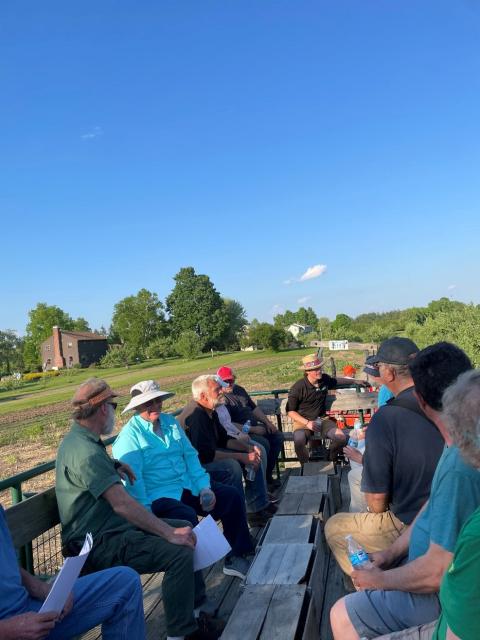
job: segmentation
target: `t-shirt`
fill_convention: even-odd
[[[59,447],[56,464],[56,494],[62,526],[62,540],[64,544],[74,541],[83,543],[86,533],[91,532],[94,538],[107,532],[132,527],[125,519],[117,515],[102,494],[113,485],[121,482],[112,459],[108,454],[101,439],[86,428],[74,422],[69,433],[65,436]]]
[[[213,461],[215,457],[215,453],[217,449],[226,449],[229,438],[225,430],[221,425],[215,411],[210,412],[192,399],[186,406],[178,417],[179,422],[185,430],[193,446],[197,450],[201,464],[206,464]]]
[[[197,496],[201,490],[210,486],[210,476],[200,464],[197,451],[193,448],[184,431],[173,415],[162,413],[160,417],[161,432],[155,433],[152,423],[144,419],[139,415],[134,415],[122,429],[112,448],[113,455],[131,466],[137,478],[132,486],[129,482],[125,482],[125,488],[130,495],[146,507],[150,507],[153,502],[160,498],[168,498],[180,500],[183,490],[187,489]]]
[[[256,408],[256,405],[244,388],[239,385],[235,384],[234,385],[231,393],[224,393],[225,402],[233,422],[243,424],[249,419],[254,427],[258,423],[252,411]]]
[[[323,373],[317,384],[313,385],[310,383],[306,376],[294,383],[289,392],[286,408],[286,412],[293,411],[298,413],[306,419],[313,420],[326,414],[326,398],[329,390],[337,388],[337,380],[327,374]]]
[[[456,544],[454,558],[443,579],[440,590],[440,599],[442,611],[432,640],[445,640],[448,625],[455,635],[464,640],[478,640],[480,633],[480,509],[477,509],[469,518],[462,529]]]
[[[371,419],[366,435],[366,445],[364,457],[361,488],[363,492],[388,494],[390,501],[390,508],[397,518],[406,524],[410,524],[430,494],[431,484],[436,467],[444,447],[444,440],[435,425],[424,416],[404,407],[387,404],[379,409]],[[411,387],[398,394],[397,398],[418,407]]]
[[[453,553],[461,528],[469,517],[480,505],[480,472],[464,461],[457,446],[446,447],[439,462],[438,467],[433,479],[430,498],[427,506],[415,523],[411,533],[409,548],[409,561],[425,554],[431,541],[439,545],[448,551]]]
[[[0,574],[0,619],[6,619],[18,614],[25,610],[25,607],[29,599],[29,594],[23,585],[15,551],[8,528],[3,507],[0,504],[0,565],[1,569]]]

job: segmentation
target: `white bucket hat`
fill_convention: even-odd
[[[174,396],[175,392],[162,391],[157,383],[152,380],[148,380],[139,382],[130,389],[131,399],[122,412],[122,414],[127,412],[156,398],[166,399]]]

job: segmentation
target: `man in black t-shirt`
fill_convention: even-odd
[[[370,358],[370,362],[378,367],[380,381],[392,391],[395,397],[377,411],[372,418],[367,429],[361,488],[368,506],[368,513],[341,513],[331,517],[325,525],[325,537],[344,573],[350,573],[351,567],[347,554],[345,537],[348,533],[369,552],[381,551],[393,543],[413,520],[429,496],[432,478],[444,446],[443,438],[436,427],[423,413],[414,394],[414,385],[409,366],[419,349],[409,338],[395,337],[382,342],[376,356]]]
[[[337,427],[335,422],[326,416],[326,398],[329,390],[336,388],[338,381],[342,382],[345,380],[333,378],[321,371],[323,363],[315,353],[303,357],[301,368],[304,372],[304,377],[296,382],[290,389],[286,409],[288,416],[293,420],[294,442],[295,450],[300,463],[308,462],[309,458],[307,443],[315,432],[320,432],[323,438],[330,438],[337,447],[346,444],[346,435]]]

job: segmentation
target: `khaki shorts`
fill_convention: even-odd
[[[375,640],[431,640],[438,621],[435,621],[418,627],[415,627],[396,632],[379,637]]]
[[[324,417],[320,417],[321,423],[321,431],[317,432],[314,432],[309,429],[306,429],[304,425],[293,421],[293,431],[304,430],[307,436],[307,440],[315,434],[322,438],[326,438],[329,431],[337,428],[336,422],[331,419],[327,416],[322,416]]]

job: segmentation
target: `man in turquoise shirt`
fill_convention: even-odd
[[[199,462],[198,455],[176,419],[171,415],[161,412],[163,400],[174,395],[170,392],[162,391],[155,381],[147,380],[134,385],[131,390],[132,398],[123,413],[134,409],[135,414],[122,429],[113,446],[114,456],[130,465],[137,478],[133,485],[126,485],[127,492],[160,518],[187,519],[194,527],[198,522],[197,516],[211,512],[212,518],[222,520],[224,534],[232,548],[232,552],[225,558],[224,573],[244,579],[250,563],[245,556],[254,550],[248,528],[243,497],[236,488],[213,481]]]

